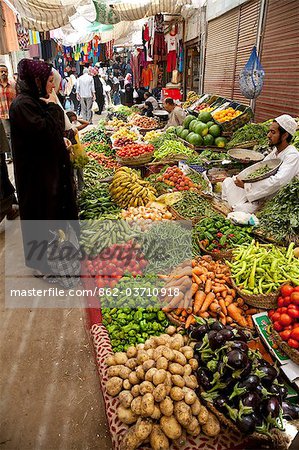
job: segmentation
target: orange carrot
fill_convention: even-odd
[[[193,278],[195,283],[196,283],[200,286],[202,283],[201,279],[195,274],[193,274],[193,275],[192,279]]]
[[[220,322],[224,325],[226,325],[227,321],[227,318],[221,311],[220,316]]]
[[[228,323],[229,325],[233,323],[233,319],[229,316],[226,316],[227,325]]]
[[[206,282],[205,287],[205,293],[207,294],[211,291],[212,287],[212,280],[208,279]]]
[[[209,292],[206,297],[202,306],[200,310],[200,312],[204,312],[207,311],[208,308],[215,298],[215,294],[211,292]]]
[[[224,299],[219,299],[219,304],[221,308],[221,310],[226,317],[227,315],[227,310]]]
[[[230,293],[226,290],[225,290],[221,292],[221,295],[223,299],[227,298],[225,297]]]
[[[242,298],[238,298],[237,301],[237,303],[239,306],[243,306],[244,304],[244,300]]]
[[[207,276],[205,275],[200,275],[199,277],[202,283],[206,283],[207,279]]]
[[[193,308],[194,314],[197,314],[200,310],[203,304],[206,297],[206,294],[202,291],[200,290],[196,292],[195,297],[194,304]]]
[[[226,291],[226,287],[225,286],[221,286],[219,287],[215,286],[214,288],[213,286],[213,292],[216,293],[223,293],[221,292]]]
[[[252,315],[251,317],[250,315],[246,317],[248,326],[250,328],[254,328],[252,317]]]
[[[226,306],[230,305],[233,301],[233,297],[231,295],[227,295],[225,300],[225,304]]]
[[[187,276],[182,276],[184,277],[176,278],[172,278],[166,283],[165,288],[169,288],[173,286],[179,286],[184,283],[184,282],[189,280],[189,277]]]
[[[217,318],[218,316],[218,314],[214,312],[210,311],[208,311],[209,316],[213,318]]]
[[[231,303],[231,304],[227,306],[227,310],[230,317],[239,325],[245,327],[247,326],[247,322],[244,316],[242,316],[242,312],[240,308],[234,303]]]
[[[221,307],[220,307],[219,303],[214,301],[214,302],[211,303],[209,307],[209,310],[214,313],[219,313],[221,311]]]
[[[199,315],[200,317],[205,318],[209,318],[209,313],[207,312],[200,312]]]
[[[257,313],[259,311],[255,308],[250,308],[252,309],[247,309],[246,311],[246,315],[253,315]]]
[[[189,315],[186,321],[185,327],[186,329],[190,327],[190,325],[196,322],[196,321],[193,315]]]
[[[198,291],[199,287],[197,283],[192,283],[191,291],[191,295],[194,296],[197,291]]]
[[[194,267],[192,270],[192,274],[198,275],[198,276],[203,274],[203,270],[202,268],[197,266],[198,267]]]
[[[168,312],[173,309],[177,309],[175,308],[184,297],[184,294],[180,292],[178,296],[174,296],[170,302],[163,308],[161,309],[165,312]]]
[[[187,312],[184,308],[181,314],[182,317],[187,317]]]

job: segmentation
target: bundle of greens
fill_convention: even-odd
[[[281,189],[273,198],[268,201],[257,215],[260,221],[260,230],[268,236],[280,242],[285,242],[287,243],[294,242],[299,245],[299,180],[295,178],[293,181]]]
[[[243,143],[250,141],[258,141],[257,146],[259,147],[263,147],[268,145],[267,132],[268,134],[268,125],[264,124],[256,124],[252,123],[246,125],[234,132],[232,138],[226,147],[229,149],[239,146]]]

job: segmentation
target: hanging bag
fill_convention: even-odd
[[[265,73],[259,59],[256,49],[254,45],[249,59],[245,66],[240,73],[239,83],[241,92],[243,96],[249,99],[253,99],[259,96],[262,90]]]

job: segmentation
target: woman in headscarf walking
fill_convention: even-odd
[[[26,59],[22,59],[18,66],[18,73],[17,96],[12,104],[10,112],[12,145],[16,185],[19,201],[20,217],[22,221],[22,228],[25,257],[27,266],[38,270],[44,274],[50,273],[46,258],[39,260],[28,257],[28,249],[26,245],[33,234],[32,228],[33,222],[29,223],[26,221],[39,221],[34,231],[34,240],[45,239],[49,234],[49,221],[62,221],[77,220],[78,216],[77,211],[75,191],[69,154],[64,141],[65,118],[63,110],[56,102],[56,96],[53,91],[54,87],[54,79],[51,66],[45,62]]]

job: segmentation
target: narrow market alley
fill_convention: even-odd
[[[106,422],[105,410],[99,386],[98,375],[94,360],[94,356],[86,327],[86,316],[84,308],[62,309],[5,309],[5,272],[5,230],[13,224],[6,220],[0,224],[0,253],[1,257],[0,274],[0,297],[1,301],[0,320],[1,324],[0,333],[1,396],[0,439],[1,449],[79,449],[86,450],[94,448],[111,449],[111,443]],[[10,176],[12,180],[13,167],[9,164]],[[42,280],[39,287],[47,287]]]

